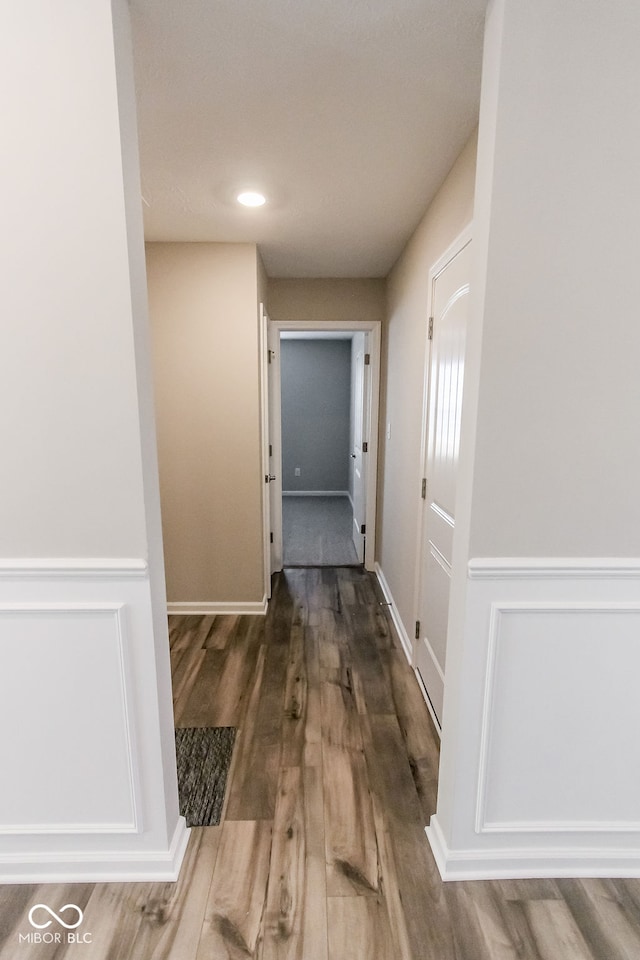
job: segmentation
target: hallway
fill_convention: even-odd
[[[422,829],[435,807],[438,743],[414,676],[393,636],[373,578],[360,569],[288,569],[277,578],[268,616],[171,617],[170,628],[176,725],[239,727],[221,826],[194,829],[179,883],[81,884],[0,886],[0,960],[61,960],[72,955],[89,960],[273,960],[629,960],[640,956],[640,881],[590,880],[441,883]],[[71,902],[80,905],[93,940],[80,948],[17,942],[31,905],[43,901],[56,910]]]
[[[422,824],[434,802],[437,746],[422,699],[400,651],[393,646],[383,609],[379,606],[370,577],[357,569],[287,570],[279,577],[267,620],[240,618],[222,652],[207,648],[189,695],[178,693],[176,714],[179,725],[237,725],[240,730],[199,957],[364,957],[385,960],[402,956],[401,943],[412,944],[415,957],[425,936],[422,890],[415,878],[430,867]],[[409,750],[425,807],[421,809],[408,757]],[[220,646],[215,624],[205,645]],[[403,855],[391,848],[397,840]]]

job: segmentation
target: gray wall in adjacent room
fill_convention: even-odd
[[[282,339],[281,344],[282,448],[283,491],[346,491],[349,485],[351,340],[304,340]],[[301,477],[295,477],[295,467],[300,467]]]

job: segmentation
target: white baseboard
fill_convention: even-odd
[[[79,882],[175,882],[178,878],[191,833],[183,816],[179,817],[168,849],[135,851],[129,850],[78,851],[71,853],[61,853],[57,851],[22,854],[0,854],[0,884],[74,883]]]
[[[402,648],[409,664],[413,669],[424,700],[438,735],[441,736],[441,725],[434,710],[419,672],[414,666],[412,643],[399,615],[388,584],[378,563],[376,561],[375,572],[386,600],[393,624],[401,642]]]
[[[192,601],[167,603],[167,612],[171,615],[181,614],[192,615],[265,615],[268,607],[268,600],[266,594],[261,601],[234,601],[224,602]]]
[[[443,881],[464,881],[494,879],[574,878],[638,878],[640,874],[640,848],[636,847],[625,850],[619,848],[587,849],[570,850],[562,847],[495,849],[449,850],[436,815],[424,829]]]
[[[390,589],[380,565],[376,561],[375,568],[375,573],[386,601],[392,621],[401,642],[402,648],[409,664],[413,667],[413,658],[412,643],[401,619],[399,614]]]
[[[442,730],[440,722],[435,712],[419,670],[415,668],[414,672],[419,686],[435,728],[437,733],[440,738],[442,737]]]
[[[344,497],[349,498],[349,490],[329,490],[325,491],[313,490],[282,490],[282,497]]]

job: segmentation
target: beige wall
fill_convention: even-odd
[[[271,319],[283,320],[328,321],[375,321],[383,319],[385,312],[385,280],[379,279],[271,279],[268,288],[268,308]]]
[[[254,244],[190,243],[152,243],[147,246],[147,266],[152,329],[162,509],[168,601],[173,602],[261,602],[264,591],[263,567],[257,302],[259,281],[264,287],[264,278]]]
[[[380,430],[380,459],[377,554],[380,565],[391,590],[401,618],[411,637],[410,628],[415,615],[415,570],[417,531],[420,513],[420,462],[424,364],[426,344],[429,270],[473,217],[476,134],[467,144],[392,271],[387,282],[388,318],[383,330],[383,373]]]

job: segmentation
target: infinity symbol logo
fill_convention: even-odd
[[[76,904],[67,904],[60,908],[60,914],[70,909],[76,911],[78,918],[75,923],[68,923],[64,921],[60,915],[55,913],[48,905],[40,903],[33,906],[30,910],[28,916],[29,921],[32,926],[38,929],[43,929],[49,927],[53,921],[50,918],[43,923],[38,923],[32,918],[36,910],[44,910],[61,925],[67,929],[75,929],[83,922],[83,912]]]

